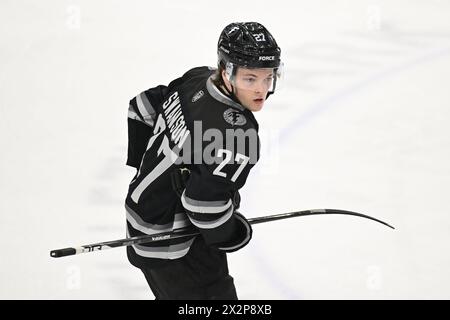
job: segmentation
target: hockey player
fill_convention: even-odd
[[[240,202],[239,189],[245,184],[248,174],[259,158],[258,124],[252,113],[261,110],[267,97],[274,92],[281,73],[280,49],[275,40],[265,27],[256,22],[244,23],[232,23],[224,28],[218,42],[218,68],[198,67],[190,70],[167,86],[161,85],[144,91],[129,102],[128,127],[129,140],[127,165],[134,167],[138,170],[130,185],[126,199],[127,237],[164,232],[193,224],[200,231],[200,235],[184,238],[130,246],[127,249],[128,260],[135,266],[141,269],[156,299],[237,299],[233,278],[229,275],[226,253],[238,250],[246,245],[252,237],[252,228],[244,216],[237,211]]]

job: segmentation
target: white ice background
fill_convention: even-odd
[[[394,231],[372,221],[346,216],[304,217],[254,226],[254,240],[244,249],[228,256],[230,268],[241,299],[450,299],[450,25],[450,2],[445,0],[295,1],[189,1],[49,0],[43,1],[1,0],[0,11],[0,299],[154,299],[142,274],[128,263],[124,248],[55,259],[48,255],[52,249],[124,238],[125,230],[124,196],[135,170],[125,166],[127,147],[126,119],[129,99],[147,88],[166,83],[194,66],[215,65],[217,37],[224,26],[234,21],[258,21],[265,25],[279,42],[286,68],[285,87],[267,101],[263,111],[255,115],[260,122],[263,154],[242,192],[242,212],[250,217],[314,208],[336,208],[366,213],[395,225]]]

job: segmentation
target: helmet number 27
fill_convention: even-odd
[[[217,175],[222,177],[227,178],[227,173],[221,171],[224,167],[227,164],[231,161],[233,153],[231,151],[224,149],[218,149],[217,156],[217,157],[224,158],[224,159],[217,167],[213,172],[214,175]],[[250,158],[246,156],[239,153],[236,153],[235,160],[238,164],[240,160],[241,161],[238,168],[234,174],[231,178],[231,182],[235,182],[249,161]]]
[[[258,34],[254,34],[255,40],[259,42],[263,41],[267,41],[265,39],[264,33],[260,33]]]

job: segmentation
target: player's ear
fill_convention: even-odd
[[[226,76],[226,72],[223,68],[221,72],[221,76],[222,78],[224,83],[228,82],[228,80]]]
[[[231,91],[231,86],[230,82],[227,78],[226,75],[226,71],[223,69],[222,68],[221,75],[223,82],[229,91]]]

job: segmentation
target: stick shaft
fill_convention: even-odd
[[[117,247],[128,246],[143,243],[148,243],[199,235],[199,230],[192,226],[172,230],[171,231],[150,235],[146,235],[92,244],[76,247],[71,247],[62,249],[52,250],[49,254],[54,258],[109,249]],[[309,210],[299,211],[253,218],[247,219],[251,225],[256,224],[291,218],[295,217],[312,215],[331,214],[349,215],[356,216],[372,220],[394,229],[392,226],[380,220],[360,213],[350,211],[334,209],[317,209],[313,210]]]

